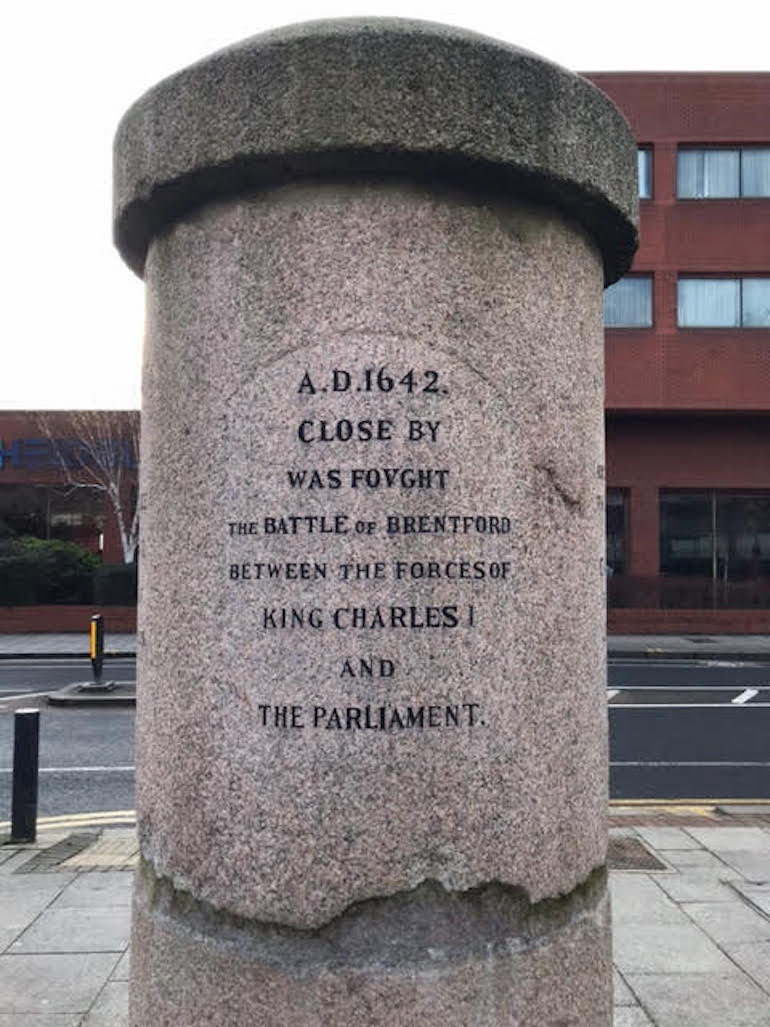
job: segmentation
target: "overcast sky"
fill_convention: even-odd
[[[534,0],[515,3],[462,0],[452,3],[413,0],[383,4],[290,0],[274,5],[228,0],[196,5],[194,0],[46,1],[10,4],[2,19],[4,42],[0,83],[4,153],[0,164],[3,204],[3,344],[0,354],[0,409],[130,408],[139,406],[143,302],[143,285],[122,263],[110,243],[111,140],[121,114],[141,93],[163,77],[223,46],[278,25],[324,17],[375,15],[415,17],[459,25],[530,49],[573,70],[768,70],[767,9],[763,1],[713,5],[709,0],[646,0],[642,3]]]

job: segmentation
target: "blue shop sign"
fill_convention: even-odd
[[[6,445],[0,438],[0,470],[8,468],[31,470],[77,469],[86,466],[95,461],[101,465],[116,468],[134,469],[136,464],[131,440],[109,439],[100,444],[95,452],[81,440],[76,438],[50,439],[38,437],[33,438],[15,438]]]

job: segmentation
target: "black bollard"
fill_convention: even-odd
[[[22,709],[16,711],[14,721],[14,748],[11,827],[11,842],[34,842],[36,837],[36,827],[38,796],[39,733],[39,709]]]

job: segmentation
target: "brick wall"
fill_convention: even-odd
[[[101,607],[93,606],[79,606],[50,605],[7,608],[0,607],[0,634],[23,633],[82,633],[87,642],[91,615],[100,614],[104,617],[105,631],[109,633],[132,633],[136,631],[136,607],[114,606]]]
[[[770,274],[770,199],[726,199],[682,200],[676,198],[676,161],[678,145],[770,145],[770,74],[695,74],[619,73],[588,76],[621,107],[639,143],[653,148],[653,198],[640,201],[640,246],[631,271],[653,274],[653,327],[648,329],[615,329],[606,331],[606,404],[608,410],[663,411],[770,411],[770,329],[677,329],[677,278],[683,274]]]

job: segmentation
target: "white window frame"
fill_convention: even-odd
[[[696,329],[749,330],[770,330],[770,302],[768,306],[768,315],[765,323],[747,323],[747,314],[745,297],[746,283],[761,282],[766,283],[766,288],[770,293],[770,276],[756,275],[741,276],[729,275],[722,276],[712,275],[685,275],[679,275],[677,283],[677,327],[686,330]],[[717,322],[693,321],[686,318],[684,308],[685,300],[681,284],[693,282],[714,283],[729,283],[736,286],[736,320],[728,322]]]
[[[654,306],[653,299],[654,295],[653,274],[643,272],[630,274],[621,279],[605,290],[604,313],[604,328],[613,330],[638,329],[647,329],[653,327],[654,315]],[[622,290],[624,283],[644,282],[648,285],[647,294],[643,297],[642,302],[646,308],[642,320],[607,322],[608,306],[607,297],[611,294],[611,290],[616,289]]]
[[[637,148],[637,164],[639,191],[639,199],[652,199],[654,190],[653,163],[653,147],[644,145]]]
[[[679,147],[677,154],[676,196],[680,200],[700,200],[770,198],[770,144],[758,144],[749,146],[696,146],[684,145]],[[701,193],[689,192],[685,194],[682,190],[682,172],[681,159],[684,154],[724,155],[733,154],[737,157],[736,186],[735,191],[711,193],[706,189]],[[768,183],[766,191],[753,192],[749,193],[745,192],[744,177],[744,159],[748,154],[756,155],[760,153],[766,153],[769,166],[768,175]]]

